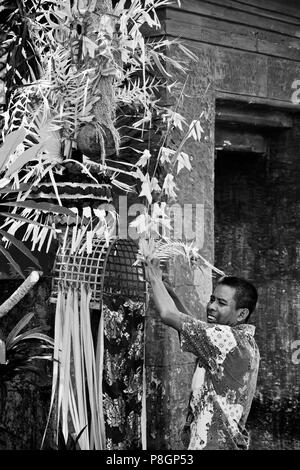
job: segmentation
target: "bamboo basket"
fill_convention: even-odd
[[[50,301],[56,304],[59,283],[62,283],[65,288],[71,286],[79,290],[82,283],[86,283],[91,290],[92,294],[90,306],[91,309],[100,309],[104,295],[115,296],[120,296],[134,300],[146,302],[146,288],[145,271],[143,266],[134,266],[138,249],[137,245],[131,240],[126,239],[112,238],[108,245],[104,239],[97,239],[92,241],[92,253],[81,252],[80,247],[76,252],[71,254],[71,240],[67,245],[63,252],[61,246],[58,250],[54,266],[54,274],[52,284],[52,293]]]

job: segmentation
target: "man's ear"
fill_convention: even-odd
[[[240,310],[239,308],[239,313],[237,319],[238,323],[242,323],[245,322],[246,318],[249,316],[249,312],[250,313],[248,308],[241,308]]]

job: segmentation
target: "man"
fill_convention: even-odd
[[[152,287],[154,301],[163,323],[179,331],[182,350],[192,353],[197,356],[197,363],[193,378],[188,418],[190,426],[189,450],[222,450],[249,449],[249,437],[245,427],[256,386],[259,363],[259,352],[254,337],[255,327],[247,323],[256,306],[257,292],[254,286],[244,279],[233,277],[224,277],[219,280],[207,306],[207,323],[193,318],[164,284],[158,260],[153,260],[147,264],[146,270],[148,279]]]

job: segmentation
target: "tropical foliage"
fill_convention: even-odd
[[[41,377],[46,374],[46,367],[41,366],[41,360],[52,361],[54,343],[53,339],[44,333],[45,327],[38,326],[28,329],[28,326],[34,317],[34,313],[28,313],[13,328],[6,337],[0,332],[0,413],[2,419],[2,414],[5,409],[7,394],[7,385],[17,378],[26,376],[28,384],[32,375]],[[0,431],[0,442],[2,437],[12,432],[3,424],[1,418]]]
[[[54,342],[52,338],[42,332],[46,329],[39,326],[23,331],[34,317],[34,313],[29,313],[22,318],[9,333],[6,338],[2,337],[1,340],[0,369],[0,392],[2,403],[1,409],[4,408],[6,393],[6,385],[19,375],[31,373],[41,375],[41,367],[38,366],[36,361],[40,359],[52,360],[52,355]]]
[[[158,9],[173,2],[169,0],[134,0],[128,3],[123,0],[117,2],[112,10],[97,8],[97,2],[33,0],[10,6],[11,15],[7,15],[7,25],[11,24],[7,40],[9,64],[7,84],[7,108],[4,114],[5,122],[3,131],[4,145],[0,151],[1,190],[5,202],[13,191],[16,203],[5,203],[11,210],[3,226],[10,239],[2,231],[2,239],[10,243],[14,242],[22,226],[28,226],[22,234],[22,241],[31,241],[33,249],[49,249],[52,239],[56,237],[62,227],[57,227],[53,214],[60,214],[72,221],[76,220],[72,236],[78,243],[74,244],[74,250],[85,240],[90,250],[93,236],[109,236],[113,231],[102,212],[91,208],[81,215],[76,208],[63,207],[56,179],[65,171],[66,164],[72,161],[85,176],[97,182],[93,172],[108,176],[110,181],[126,191],[137,190],[139,197],[144,197],[148,207],[147,212],[134,223],[142,239],[151,239],[158,214],[168,223],[163,201],[176,198],[176,186],[174,175],[182,171],[191,171],[191,158],[184,150],[184,144],[189,138],[200,142],[203,132],[201,124],[202,112],[190,123],[178,112],[178,105],[185,96],[184,89],[173,77],[176,70],[183,75],[186,71],[185,60],[196,60],[196,56],[177,40],[159,39],[145,40],[142,30],[146,27],[159,29]],[[78,135],[93,126],[100,151],[95,162],[84,156],[82,162],[72,158],[78,149]],[[51,205],[32,201],[33,190],[47,178],[53,186],[57,202]],[[140,144],[158,122],[160,131],[160,143],[152,153],[150,140],[143,150]],[[106,158],[106,139],[109,134],[113,144],[115,159]],[[176,146],[170,137],[174,131],[182,133],[181,143]],[[175,46],[181,53],[183,60],[174,59],[171,51]],[[132,153],[131,162],[121,161],[125,150]],[[162,165],[166,170],[163,180],[159,181],[157,171]],[[128,175],[134,183],[130,186],[121,179],[122,175]],[[143,242],[141,255],[150,255]],[[167,104],[160,99],[167,89]],[[97,21],[93,21],[93,13],[97,14]],[[25,40],[20,41],[21,30]],[[2,2],[5,9],[8,2]]]
[[[40,369],[34,363],[36,359],[45,359],[52,360],[52,351],[54,343],[53,339],[44,333],[45,328],[40,326],[32,328],[24,332],[21,331],[29,324],[35,314],[29,313],[24,316],[10,332],[5,339],[5,360],[0,365],[0,381],[3,383],[8,381],[18,374],[29,371],[35,373],[39,373]]]

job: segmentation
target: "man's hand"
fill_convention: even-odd
[[[183,308],[181,312],[177,306],[173,299],[165,285],[162,279],[163,274],[160,268],[158,259],[154,259],[147,262],[145,266],[146,278],[151,284],[152,289],[153,299],[162,321],[165,324],[172,327],[178,331],[181,331],[183,322],[190,318],[184,312]],[[177,298],[176,294],[173,295]]]
[[[162,277],[163,282],[167,289],[173,290],[173,287],[168,277],[168,274],[163,272]]]
[[[160,267],[160,263],[158,259],[152,259],[150,262],[149,260],[145,266],[145,268],[146,280],[152,284],[158,281],[162,281],[162,275],[163,275],[162,271]]]
[[[164,287],[165,290],[169,295],[178,310],[179,311],[187,315],[191,316],[191,314],[186,307],[181,301],[178,297],[170,283],[165,273],[163,273],[160,267],[160,263],[158,259],[153,259],[146,264],[145,268],[146,278],[149,283],[151,283],[152,289],[155,285],[159,284]]]

